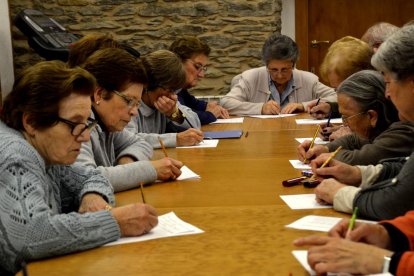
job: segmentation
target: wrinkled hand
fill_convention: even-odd
[[[170,158],[164,158],[155,161],[151,161],[152,164],[156,170],[157,174],[157,180],[168,180],[170,179],[175,180],[179,175],[180,177],[181,173],[180,169],[183,165],[183,163],[177,160]]]
[[[158,224],[158,219],[156,211],[151,205],[137,203],[111,209],[112,214],[116,220],[120,228],[122,237],[133,236],[138,236],[147,233]]]
[[[177,95],[173,94],[172,94],[168,96],[162,96],[158,97],[156,101],[154,103],[154,107],[159,111],[164,114],[168,117],[172,117],[171,116],[176,110],[177,99]]]
[[[321,119],[329,117],[329,113],[331,112],[331,107],[328,103],[324,102],[320,102],[318,103],[320,104],[316,105],[317,99],[310,104],[308,106],[308,110],[311,116],[317,119]]]
[[[334,197],[338,191],[342,188],[347,186],[343,184],[332,178],[331,178],[323,180],[315,189],[314,192],[315,193],[317,202],[323,204],[333,204],[333,201]]]
[[[329,137],[329,141],[333,141],[338,138],[343,136],[348,135],[353,133],[351,129],[348,127],[343,126],[333,132],[332,133]]]
[[[385,227],[379,224],[363,223],[356,221],[353,229],[348,237],[351,241],[362,242],[369,244],[374,245],[381,248],[388,249],[391,247],[391,241],[388,232]],[[328,235],[332,237],[336,237],[343,238],[346,236],[348,229],[350,219],[343,219],[338,223],[329,231]]]
[[[80,206],[78,211],[79,213],[94,212],[102,210],[105,210],[105,208],[108,204],[103,198],[101,195],[94,193],[86,193],[82,198]]]
[[[349,165],[334,159],[331,160],[328,165],[323,168],[319,168],[330,156],[330,154],[322,154],[318,156],[318,157],[311,161],[311,168],[315,176],[322,178],[329,178],[333,177],[340,182],[348,185],[359,186],[362,179],[361,172],[358,167]]]
[[[217,103],[218,102],[213,101],[209,101],[205,110],[211,112],[217,118],[221,118],[226,119],[230,118],[228,111]]]
[[[323,236],[308,236],[310,237],[301,238],[294,241],[294,245],[299,246],[311,246],[308,250],[308,264],[319,274],[317,275],[331,272],[337,273],[341,272],[345,272],[353,274],[361,274],[366,275],[368,274],[381,273],[383,260],[384,255],[390,255],[393,253],[387,250],[363,243],[354,242],[349,240]]]
[[[273,101],[275,100],[270,100],[263,104],[261,113],[264,115],[273,115],[280,114],[280,107],[277,102]]]
[[[305,163],[308,163],[313,159],[320,155],[320,154],[329,152],[329,150],[326,146],[322,145],[315,145],[315,143],[311,149],[309,149],[311,142],[311,140],[306,140],[300,144],[297,149],[298,151],[298,156],[299,160],[303,162],[306,157],[307,162]]]
[[[192,128],[190,128],[185,131],[177,133],[176,140],[177,147],[178,146],[190,146],[198,144],[203,141],[204,136],[202,131]]]
[[[304,112],[304,108],[303,104],[299,103],[288,103],[281,111],[280,113],[285,114],[291,114],[295,112]]]
[[[318,136],[325,141],[329,141],[329,137],[332,133],[340,128],[342,127],[340,126],[335,126],[331,124],[330,124],[329,128],[326,123],[321,123],[320,126]]]

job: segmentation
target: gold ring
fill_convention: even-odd
[[[112,206],[108,204],[105,205],[105,210],[110,211],[112,208]]]

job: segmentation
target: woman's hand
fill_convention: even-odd
[[[280,107],[278,103],[273,100],[270,100],[263,104],[261,113],[264,115],[273,115],[280,114]]]
[[[162,96],[158,97],[156,101],[154,103],[154,107],[159,111],[164,114],[168,117],[172,117],[170,116],[176,111],[177,107],[176,108],[177,102],[177,96],[174,94],[173,94],[166,96]]]
[[[299,160],[303,162],[306,158],[307,162],[305,163],[309,163],[309,160],[311,160],[315,158],[323,153],[328,153],[329,151],[328,147],[327,147],[323,145],[315,145],[310,149],[309,149],[311,142],[310,140],[306,140],[300,144],[297,149],[298,151],[298,156]]]
[[[104,210],[107,208],[108,204],[103,198],[101,195],[94,193],[86,193],[82,198],[80,206],[78,211],[79,213],[94,212],[102,210]]]
[[[218,102],[213,101],[209,101],[205,110],[211,112],[217,118],[221,118],[226,119],[230,118],[228,111],[217,103]]]
[[[116,220],[120,228],[122,237],[133,236],[138,236],[147,233],[158,224],[158,219],[156,211],[151,205],[137,203],[111,209],[112,214]]]
[[[280,113],[285,114],[291,114],[295,112],[299,113],[300,112],[305,112],[304,107],[302,103],[288,103],[281,111]]]
[[[204,136],[202,131],[192,128],[190,128],[185,131],[177,133],[176,140],[176,145],[179,146],[190,146],[198,144],[203,141]]]
[[[323,119],[328,117],[330,112],[331,112],[331,107],[328,103],[324,102],[319,102],[318,106],[317,104],[316,106],[317,100],[316,100],[314,101],[308,105],[308,110],[311,116],[317,119]]]
[[[165,158],[154,161],[150,161],[156,170],[157,174],[157,180],[167,180],[171,179],[174,180],[181,175],[181,173],[180,169],[183,165],[183,163],[177,160],[170,158]]]
[[[315,189],[314,191],[316,196],[316,198],[319,203],[328,204],[333,204],[333,200],[337,192],[342,188],[347,186],[339,182],[334,179],[330,178],[330,179],[323,180]]]

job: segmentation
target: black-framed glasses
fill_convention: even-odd
[[[58,117],[58,121],[62,122],[69,126],[71,129],[71,134],[76,137],[77,137],[83,134],[85,130],[89,130],[89,131],[96,126],[97,122],[97,121],[91,118],[88,118],[87,121],[89,123],[81,123],[69,121],[69,120]]]
[[[136,99],[131,98],[116,90],[113,90],[114,93],[120,97],[127,103],[128,107],[129,108],[131,109],[135,107],[135,108],[139,108],[140,104],[140,101]]]
[[[195,69],[199,72],[203,72],[201,71],[205,72],[209,69],[208,68],[206,65],[202,65],[201,63],[193,61],[194,60],[189,59],[189,61],[193,64]]]
[[[368,113],[365,111],[349,116],[343,116],[341,117],[344,125],[347,126],[350,119],[355,117]]]

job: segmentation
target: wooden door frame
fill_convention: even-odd
[[[308,61],[309,53],[309,35],[308,31],[309,15],[308,11],[309,7],[309,0],[295,0],[295,40],[298,45],[299,49],[300,56],[296,66],[299,69],[309,71],[309,65]]]

